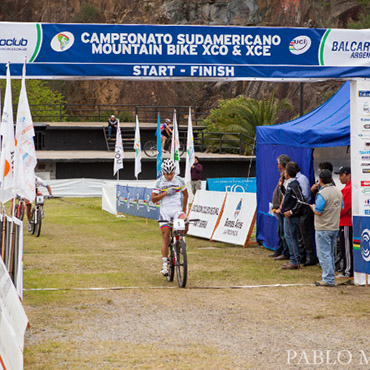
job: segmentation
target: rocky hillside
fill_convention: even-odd
[[[80,23],[159,24],[188,24],[254,26],[272,26],[313,27],[317,28],[326,27],[347,28],[349,21],[358,20],[362,9],[357,1],[339,0],[189,0],[88,0],[1,0],[0,5],[0,21],[26,21],[65,23],[75,22]],[[86,103],[154,105],[187,105],[209,107],[215,107],[219,99],[231,98],[242,94],[251,97],[259,97],[274,90],[278,98],[289,97],[295,106],[295,113],[285,112],[279,121],[284,121],[299,113],[299,83],[235,82],[210,83],[194,82],[143,82],[104,80],[102,81],[68,82],[56,82],[51,85],[61,90],[67,98],[68,102],[76,104]],[[342,83],[336,82],[327,82],[323,83],[305,83],[305,93],[304,110],[310,111],[327,99]]]

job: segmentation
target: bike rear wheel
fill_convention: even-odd
[[[35,225],[34,224],[35,232],[35,236],[38,237],[39,237],[41,232],[42,218],[42,209],[40,208],[37,213],[37,221]]]
[[[23,221],[24,215],[24,206],[23,206],[20,204],[16,204],[15,209],[15,217]]]
[[[166,277],[167,281],[172,282],[174,278],[175,262],[174,250],[172,244],[170,244],[169,248],[170,252],[168,264],[168,274]]]
[[[149,141],[145,143],[143,149],[145,154],[149,157],[156,157],[157,155],[157,147],[156,142],[152,141]]]
[[[179,154],[180,158],[186,150],[186,144],[180,142]]]
[[[23,205],[18,206],[20,207],[19,214],[19,219],[23,221],[24,218],[25,206]]]
[[[176,273],[177,277],[178,285],[181,288],[185,288],[187,280],[187,260],[186,245],[184,241],[179,239],[176,243],[175,247],[176,259]]]

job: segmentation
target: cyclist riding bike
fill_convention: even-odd
[[[163,266],[161,271],[162,275],[167,276],[168,274],[168,248],[170,241],[170,225],[166,222],[161,222],[161,220],[170,221],[177,219],[186,219],[186,210],[188,198],[188,194],[184,180],[180,177],[175,175],[175,163],[169,159],[165,159],[162,164],[162,171],[163,175],[156,181],[152,194],[152,202],[155,203],[161,201],[160,208],[159,224],[162,236],[162,256]]]
[[[51,187],[39,177],[37,176],[35,176],[35,190],[36,196],[43,195],[39,188],[41,186],[47,188],[48,192],[51,197],[53,196],[52,193]],[[31,224],[31,215],[32,203],[28,200],[26,198],[25,202],[26,206],[26,210],[28,221],[28,228],[27,226],[28,231],[30,231],[32,227]]]
[[[171,122],[171,120],[170,119],[166,119],[165,121],[160,127],[161,136],[162,152],[166,152],[168,151],[164,150],[164,146],[167,139],[172,135],[172,131],[170,127],[169,126]]]

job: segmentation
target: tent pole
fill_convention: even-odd
[[[304,86],[303,82],[300,82],[300,116],[303,116],[304,114]]]

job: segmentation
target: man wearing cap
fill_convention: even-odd
[[[108,139],[111,139],[112,134],[115,135],[117,127],[118,122],[114,115],[111,115],[110,119],[108,121]]]
[[[351,167],[343,166],[335,173],[339,175],[339,181],[346,186],[342,189],[343,201],[343,208],[340,214],[340,231],[339,229],[341,255],[343,259],[343,270],[341,274],[336,277],[341,278],[349,278],[353,277],[353,254],[352,231],[352,219],[351,184]]]
[[[316,197],[316,203],[311,205],[311,208],[314,213],[315,237],[317,250],[317,254],[322,270],[322,280],[315,282],[315,285],[320,286],[334,286],[334,273],[335,269],[334,264],[334,255],[339,227],[340,214],[342,206],[342,194],[340,190],[332,184],[332,175],[330,171],[324,168],[319,175],[319,180],[320,190]]]

